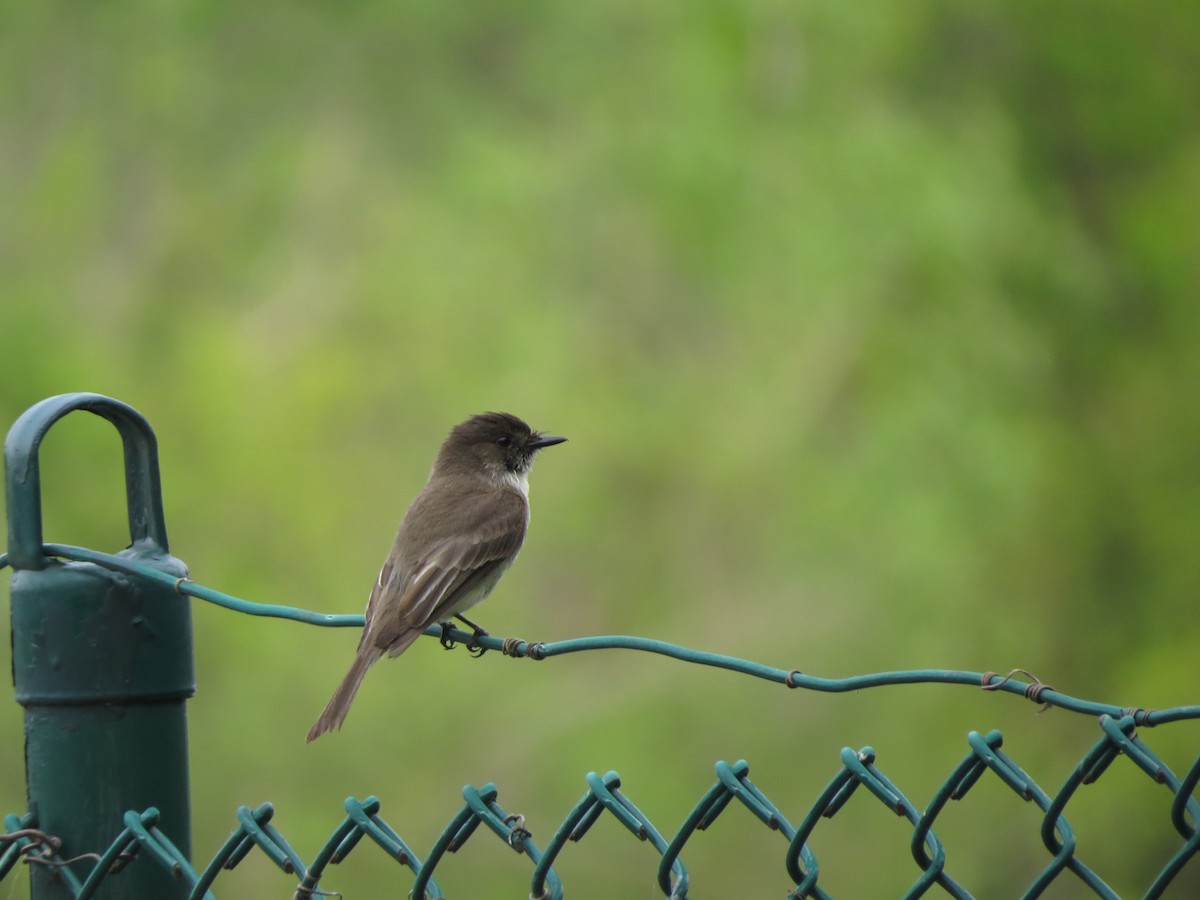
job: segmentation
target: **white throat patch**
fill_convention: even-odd
[[[528,471],[515,472],[505,469],[500,476],[501,482],[521,493],[527,500],[529,495]]]

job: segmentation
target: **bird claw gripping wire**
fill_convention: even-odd
[[[487,648],[478,642],[478,639],[488,635],[486,631],[480,630],[473,633],[471,637],[466,644],[469,655],[474,658],[478,658],[487,652]]]
[[[489,634],[486,630],[462,618],[465,624],[472,628],[472,634],[464,644],[467,648],[470,656],[477,658],[481,657],[489,649],[480,643],[481,639]],[[453,650],[459,643],[450,635],[454,627],[450,622],[441,622],[441,634],[438,641],[445,650]]]
[[[469,654],[474,658],[479,658],[487,651],[486,647],[482,646],[479,642],[481,638],[488,636],[488,632],[478,625],[465,617],[461,615],[454,615],[458,620],[472,629],[472,635],[466,644]]]

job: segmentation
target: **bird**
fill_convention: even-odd
[[[473,629],[473,641],[487,633],[462,615],[489,595],[522,548],[529,520],[528,477],[535,452],[566,441],[565,437],[541,434],[515,415],[488,411],[469,418],[451,429],[436,456],[429,479],[408,508],[368,598],[363,631],[351,666],[307,736],[308,742],[341,726],[369,668],[383,656],[398,657],[432,624],[441,623],[445,631],[454,617]]]

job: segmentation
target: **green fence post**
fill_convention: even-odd
[[[4,447],[11,584],[13,671],[16,699],[24,708],[28,801],[40,829],[61,839],[60,859],[104,851],[123,829],[122,813],[156,807],[160,812],[159,827],[190,859],[190,827],[185,700],[195,692],[190,606],[185,597],[167,587],[132,580],[93,564],[55,561],[43,555],[38,448],[51,425],[71,411],[88,410],[115,424],[123,442],[131,546],[119,555],[183,578],[187,568],[168,553],[155,435],[146,420],[130,406],[97,394],[73,393],[49,398],[28,409],[11,427]],[[186,886],[142,853],[139,859],[104,879],[94,897],[108,900],[172,900],[187,896]],[[52,867],[31,866],[32,900],[59,900],[73,895]],[[95,864],[94,856],[70,866],[82,879]]]

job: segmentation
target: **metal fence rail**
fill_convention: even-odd
[[[663,897],[683,900],[691,889],[684,857],[700,850],[695,837],[730,809],[744,809],[782,838],[779,860],[793,898],[829,898],[810,839],[825,819],[834,817],[856,797],[873,798],[912,825],[909,846],[916,873],[904,896],[919,897],[933,889],[959,899],[972,896],[956,879],[935,826],[951,800],[965,800],[981,779],[994,777],[1041,812],[1040,837],[1048,858],[1023,895],[1037,898],[1052,885],[1108,899],[1118,894],[1085,862],[1066,812],[1082,785],[1096,782],[1120,756],[1170,792],[1169,818],[1180,844],[1144,889],[1146,898],[1162,897],[1200,848],[1200,807],[1194,795],[1200,776],[1200,756],[1181,778],[1143,741],[1136,730],[1200,718],[1200,704],[1159,710],[1127,708],[1063,694],[1022,670],[1005,673],[928,669],[825,678],[644,638],[608,635],[545,643],[483,636],[474,642],[518,659],[543,660],[602,648],[650,652],[692,664],[716,667],[797,689],[839,693],[895,685],[940,683],[1021,696],[1035,703],[1097,718],[1096,741],[1056,791],[1045,790],[1003,750],[1000,732],[968,734],[966,753],[921,807],[887,777],[872,748],[842,749],[833,776],[795,823],[750,778],[746,761],[716,763],[716,776],[672,834],[655,826],[631,800],[616,772],[587,774],[584,794],[558,825],[538,823],[538,834],[555,827],[543,846],[523,816],[502,808],[495,784],[464,787],[463,801],[426,854],[415,852],[382,816],[378,798],[347,799],[344,816],[310,860],[303,857],[275,826],[272,805],[238,809],[235,828],[209,862],[192,861],[184,704],[194,689],[189,596],[242,613],[333,627],[361,627],[364,618],[254,603],[196,584],[167,548],[155,437],[147,421],[128,405],[93,393],[50,397],[26,411],[10,429],[4,448],[9,540],[0,568],[12,567],[13,672],[16,699],[24,706],[29,813],[5,816],[0,841],[0,884],[23,862],[29,865],[33,900],[209,900],[222,872],[232,869],[257,848],[285,873],[297,900],[330,895],[320,880],[360,847],[376,846],[404,868],[396,889],[410,876],[412,898],[444,898],[434,877],[475,833],[492,834],[531,865],[529,896],[541,900],[563,898],[565,889],[554,863],[607,812],[658,855],[648,861]],[[55,422],[75,409],[96,413],[115,425],[124,445],[130,547],[116,555],[42,541],[38,455],[40,441]],[[448,638],[464,643],[474,636],[451,628]]]
[[[1049,858],[1024,895],[1036,898],[1058,879],[1072,880],[1100,898],[1119,897],[1081,857],[1065,811],[1079,787],[1097,781],[1120,755],[1171,792],[1170,818],[1181,845],[1146,888],[1144,897],[1160,897],[1200,847],[1200,807],[1194,795],[1200,776],[1200,758],[1179,778],[1138,735],[1137,729],[1200,717],[1200,705],[1156,710],[1124,708],[1068,696],[1032,678],[951,670],[913,670],[828,679],[644,638],[621,636],[592,637],[544,644],[488,636],[481,643],[506,655],[537,660],[594,649],[620,648],[657,653],[692,663],[719,667],[797,688],[837,692],[900,684],[951,683],[1021,695],[1037,703],[1098,717],[1099,736],[1057,792],[1047,792],[1002,750],[1001,733],[969,733],[967,751],[922,809],[882,772],[872,748],[842,749],[837,771],[796,825],[750,778],[748,762],[716,763],[716,781],[702,795],[669,839],[629,799],[616,772],[586,775],[586,792],[541,848],[521,815],[503,809],[495,784],[464,788],[463,803],[427,854],[416,853],[380,815],[380,800],[347,798],[344,817],[308,863],[272,823],[275,811],[271,804],[237,810],[237,826],[207,865],[196,867],[158,827],[158,810],[127,810],[121,833],[109,846],[95,849],[95,862],[81,879],[62,860],[54,836],[41,833],[33,816],[6,816],[0,844],[0,883],[20,860],[55,867],[74,898],[90,898],[106,879],[119,879],[126,865],[158,865],[188,884],[188,898],[212,898],[213,883],[257,847],[294,881],[296,898],[324,896],[320,883],[330,866],[344,861],[366,839],[412,873],[411,897],[442,898],[434,873],[483,826],[531,864],[530,897],[558,900],[565,892],[553,864],[569,842],[580,841],[605,811],[658,852],[657,883],[665,898],[687,898],[690,884],[683,858],[690,842],[731,806],[741,806],[784,839],[780,863],[794,885],[789,898],[829,898],[819,882],[820,862],[806,844],[823,819],[835,817],[855,795],[870,796],[912,824],[910,850],[918,875],[904,896],[918,898],[934,887],[958,899],[972,895],[949,874],[945,849],[933,826],[950,800],[962,800],[988,772],[1043,812],[1040,836]],[[362,615],[326,615],[289,607],[252,603],[120,557],[54,543],[43,547],[46,556],[92,563],[132,577],[168,585],[180,593],[244,613],[335,627],[362,626]],[[471,634],[451,629],[450,638],[465,642]],[[440,627],[427,633],[441,637]]]

